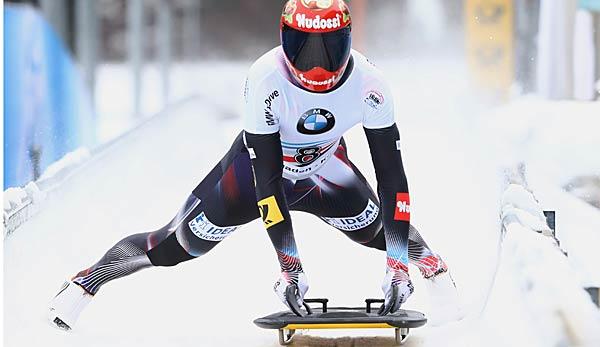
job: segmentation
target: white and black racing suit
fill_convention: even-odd
[[[287,72],[281,47],[277,47],[256,61],[249,73],[245,88],[246,108],[244,118],[244,128],[224,157],[193,191],[182,208],[168,224],[154,232],[136,234],[119,241],[95,265],[78,273],[73,280],[93,295],[105,283],[149,266],[170,266],[204,255],[228,236],[244,225],[261,217],[276,251],[281,269],[292,280],[303,271],[295,242],[290,211],[303,211],[314,215],[362,245],[386,251],[388,271],[407,272],[409,261],[418,267],[424,277],[431,277],[448,269],[440,257],[432,252],[414,227],[410,226],[410,203],[408,185],[402,162],[399,133],[395,122],[393,97],[380,72],[358,52],[354,50],[345,74],[335,89],[325,93],[312,93],[297,86]],[[358,168],[349,159],[343,134],[358,123],[363,126],[369,145],[378,185],[376,195]]]

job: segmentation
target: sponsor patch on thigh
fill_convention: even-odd
[[[212,223],[206,216],[203,210],[198,216],[191,220],[188,224],[192,232],[198,237],[205,240],[210,241],[218,242],[223,240],[230,234],[239,228],[241,226],[234,226],[224,227],[218,226]]]
[[[337,218],[329,217],[322,217],[322,219],[330,225],[340,230],[347,231],[353,231],[362,229],[372,224],[376,219],[379,213],[379,207],[373,201],[369,200],[367,205],[363,212],[356,216],[352,217],[335,217]]]

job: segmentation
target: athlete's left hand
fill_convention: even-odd
[[[414,289],[408,273],[403,270],[392,270],[388,269],[382,285],[382,289],[385,296],[385,304],[380,308],[379,313],[381,315],[386,315],[389,313],[394,313],[398,311],[403,303],[407,300],[409,296],[413,293]]]
[[[297,315],[304,316],[301,310],[304,304],[304,297],[309,288],[306,275],[302,272],[282,272],[280,277],[276,282],[274,286],[274,290],[277,295],[284,304]]]

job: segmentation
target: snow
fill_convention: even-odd
[[[501,165],[508,167],[513,166],[518,162],[523,162],[526,167],[526,178],[530,188],[540,202],[543,209],[556,211],[556,221],[557,235],[562,247],[568,252],[573,271],[578,274],[579,281],[583,286],[600,287],[600,273],[597,269],[598,258],[597,254],[600,243],[600,214],[598,210],[560,188],[579,176],[600,176],[600,131],[600,102],[545,101],[529,96],[488,113],[487,133],[494,134],[495,151],[499,154]]]
[[[576,345],[593,346],[600,344],[600,333],[597,329],[600,324],[600,312],[590,299],[562,251],[557,245],[554,239],[535,232],[544,230],[545,219],[537,201],[522,185],[510,184],[503,195],[502,219],[506,235],[503,241],[501,257],[495,283],[485,315],[496,319],[504,312],[507,318],[516,314],[512,308],[506,310],[505,301],[506,293],[514,293],[513,300],[518,303],[518,316],[533,323],[526,326],[530,335],[529,345],[546,346]]]
[[[284,309],[271,288],[278,275],[276,256],[260,222],[255,221],[236,232],[207,255],[171,268],[152,268],[107,284],[91,302],[75,330],[67,334],[50,327],[45,320],[47,304],[65,278],[92,264],[112,245],[129,234],[157,229],[169,220],[201,178],[208,173],[226,151],[241,122],[232,116],[240,110],[244,70],[250,63],[238,63],[219,71],[204,67],[205,74],[190,72],[199,94],[204,95],[170,109],[96,155],[49,196],[42,211],[5,240],[5,346],[162,346],[277,346],[276,332],[255,328],[252,319]],[[537,156],[548,148],[537,144],[539,138],[555,146],[555,162],[569,161],[569,174],[596,170],[594,158],[566,156],[561,137],[551,137],[538,128],[540,119],[520,110],[527,124],[496,122],[512,136],[487,131],[495,120],[475,112],[482,107],[473,102],[463,78],[465,67],[452,61],[436,62],[406,60],[380,63],[393,83],[405,164],[411,188],[413,222],[421,231],[430,246],[447,260],[457,284],[467,318],[438,327],[426,326],[412,331],[406,346],[541,346],[548,341],[563,341],[566,335],[555,315],[547,317],[550,325],[559,328],[547,337],[540,337],[535,315],[566,307],[573,297],[559,296],[560,304],[537,288],[529,294],[521,286],[527,278],[514,271],[534,263],[527,273],[549,272],[554,266],[570,273],[573,262],[545,264],[547,249],[535,239],[539,235],[510,230],[515,239],[505,238],[505,249],[500,251],[500,206],[504,165],[517,158],[553,163],[550,156]],[[385,268],[385,254],[355,244],[314,217],[301,213],[292,213],[297,241],[310,286],[307,297],[329,297],[332,305],[361,305],[366,297],[380,297]],[[322,338],[300,336],[299,341],[313,345],[391,345],[393,330],[327,330],[310,332]],[[350,157],[371,183],[375,182],[367,144],[360,126],[355,128],[346,136]],[[565,198],[562,205],[556,205],[558,232],[586,224],[588,216],[594,222],[580,232],[587,234],[599,218],[597,211],[585,210],[585,220],[573,217],[582,210]],[[416,291],[405,307],[429,313],[426,286],[415,268],[410,268]],[[568,147],[578,153],[593,153],[593,137],[580,136]],[[568,177],[555,164],[548,169],[552,188]],[[503,149],[492,135],[523,145],[521,151]],[[563,107],[572,119],[586,121],[578,104]],[[542,205],[553,196],[538,193],[535,177],[527,177]],[[573,282],[552,289],[561,293],[579,285]],[[523,303],[535,299],[544,310],[536,311]],[[539,259],[528,253],[530,244],[540,249]],[[201,82],[215,80],[217,88],[210,93],[211,84]],[[560,136],[563,127],[555,125],[553,129]],[[573,242],[564,238],[565,246],[575,247]],[[351,341],[347,337],[361,337]]]
[[[549,230],[549,227],[547,226],[545,217],[539,203],[535,198],[531,192],[527,191],[524,187],[517,184],[509,184],[502,197],[502,207],[501,218],[503,221],[510,216],[514,216],[521,224],[526,226],[535,231],[540,231]]]
[[[91,156],[90,151],[86,148],[80,148],[68,153],[62,158],[56,162],[48,166],[44,172],[38,180],[43,181],[49,180],[54,178],[62,172],[69,169],[80,165],[87,160]]]
[[[25,204],[28,196],[25,190],[21,188],[10,188],[5,191],[3,195],[4,201],[4,212],[7,212],[13,209],[17,209]]]
[[[37,181],[29,183],[23,187],[12,187],[4,191],[4,211],[3,215],[4,233],[5,237],[10,234],[34,215],[42,207],[42,203],[53,188],[57,186],[70,174],[78,167],[82,165],[90,156],[90,151],[86,148],[80,148],[72,152],[68,153],[62,158],[49,166],[40,177]]]
[[[582,286],[587,287],[600,287],[600,273],[598,269],[598,245],[600,245],[600,214],[597,209],[561,189],[542,180],[537,181],[532,180],[531,185],[537,192],[539,199],[546,209],[556,209],[556,220],[557,236],[561,243],[561,247],[568,252],[568,259]]]
[[[20,225],[24,223],[35,213],[36,213],[39,205],[46,197],[46,193],[41,190],[35,182],[29,182],[26,186],[22,187],[6,189],[3,194],[3,215],[4,235],[5,237],[11,233]]]

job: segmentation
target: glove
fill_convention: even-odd
[[[274,289],[275,292],[281,301],[294,313],[299,316],[304,316],[300,309],[304,304],[304,297],[309,288],[306,275],[302,272],[282,272],[280,278],[275,282]]]
[[[413,293],[414,288],[407,272],[403,270],[388,270],[385,277],[382,285],[382,289],[384,293],[385,299],[384,305],[380,307],[379,314],[381,315],[385,315],[389,313],[394,313],[398,311],[400,307],[408,298]]]

